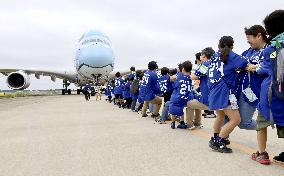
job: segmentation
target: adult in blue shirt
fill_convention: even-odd
[[[210,60],[210,64],[208,68],[208,80],[209,96],[208,94],[209,108],[211,110],[216,110],[217,114],[214,124],[214,135],[209,142],[209,146],[213,149],[218,151],[222,153],[231,153],[233,149],[231,149],[226,146],[225,139],[234,129],[240,122],[241,119],[239,114],[236,96],[237,87],[236,82],[238,76],[236,70],[239,69],[245,70],[244,69],[252,70],[253,68],[244,58],[237,54],[232,51],[233,47],[234,39],[230,36],[223,36],[219,41],[219,50],[214,57]],[[223,126],[224,118],[226,114],[229,117],[230,121]]]
[[[162,103],[162,99],[156,95],[159,94],[158,83],[158,77],[157,72],[158,66],[156,62],[154,61],[152,61],[148,63],[148,69],[144,74],[143,78],[142,85],[145,86],[145,93],[144,102],[142,110],[142,117],[147,117],[147,116],[146,112],[149,105],[149,103],[151,103],[155,106],[153,112],[151,116],[155,118],[159,117],[159,111]]]
[[[195,99],[191,100],[187,103],[186,114],[186,118],[187,124],[189,129],[192,130],[196,128],[200,128],[202,127],[201,120],[201,110],[208,110],[208,104],[209,106],[208,98],[209,90],[207,85],[208,81],[207,71],[210,64],[210,59],[215,53],[215,52],[211,47],[207,47],[201,51],[201,55],[200,57],[201,63],[194,73],[191,74],[191,79],[194,80],[200,80],[200,88],[199,86],[200,91],[195,93]]]
[[[260,100],[257,108],[260,113],[257,118],[258,127],[260,128],[257,134],[257,138],[259,150],[255,153],[252,154],[252,159],[261,163],[262,164],[270,164],[268,153],[266,151],[267,131],[267,127],[272,123],[276,123],[277,133],[279,138],[284,138],[284,113],[283,109],[284,105],[284,100],[277,96],[274,87],[277,83],[278,84],[283,86],[283,82],[276,82],[277,72],[274,72],[277,66],[277,71],[280,71],[281,75],[279,76],[283,76],[283,72],[284,68],[277,64],[279,51],[284,48],[284,10],[276,10],[267,16],[264,21],[265,28],[268,34],[272,39],[270,46],[264,50],[264,56],[263,63],[256,69],[257,73],[262,74],[268,75],[263,81],[261,85]],[[283,152],[273,158],[275,162],[279,162],[284,164],[284,152]],[[277,86],[277,90],[281,87]]]
[[[241,117],[241,121],[238,128],[250,130],[255,130],[257,125],[256,120],[252,119],[253,115],[256,110],[257,104],[259,103],[261,83],[266,76],[265,75],[261,75],[255,72],[248,72],[244,70],[240,72],[239,77],[237,94],[240,115]],[[249,63],[253,64],[258,65],[262,64],[263,60],[263,52],[267,46],[268,39],[266,36],[267,34],[264,28],[260,25],[254,25],[249,28],[245,28],[245,32],[247,40],[251,47],[247,50],[242,53],[242,55]]]
[[[171,128],[175,130],[175,121],[178,116],[180,119],[180,123],[177,127],[177,128],[186,129],[187,127],[185,123],[184,122],[184,115],[183,110],[189,100],[193,99],[193,95],[192,90],[193,86],[192,85],[192,81],[190,78],[190,73],[192,69],[192,65],[190,61],[186,61],[182,63],[182,72],[177,73],[176,77],[172,77],[172,80],[174,80],[174,87],[173,85],[174,90],[170,100],[169,111],[171,115],[171,121],[172,119]]]
[[[83,89],[83,93],[85,96],[85,100],[88,101],[90,100],[90,96],[92,89],[91,85],[90,84],[86,84],[84,88]]]
[[[123,99],[122,95],[123,91],[124,81],[121,76],[120,72],[118,72],[114,75],[116,76],[115,80],[114,91],[115,98],[115,102],[120,108],[123,103]]]

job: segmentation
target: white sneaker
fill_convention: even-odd
[[[203,125],[201,124],[199,125],[194,125],[195,128],[199,129],[203,128]]]
[[[192,130],[194,130],[196,128],[193,124],[192,126],[188,126],[187,129]]]
[[[203,118],[216,118],[216,115],[214,114],[208,114]]]

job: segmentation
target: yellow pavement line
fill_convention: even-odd
[[[237,149],[245,153],[250,155],[255,152],[257,151],[257,149],[249,147],[233,142],[231,142],[230,146],[233,148]],[[198,136],[209,139],[211,138],[211,135],[208,133],[200,129],[196,129],[194,130],[190,130],[190,134],[191,133]],[[271,162],[278,165],[282,167],[284,167],[284,165],[280,163],[275,161],[271,158],[270,157]]]

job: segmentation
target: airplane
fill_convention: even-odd
[[[77,87],[81,87],[80,89],[77,89],[77,94],[80,94],[81,88],[88,83],[93,82],[97,83],[104,79],[108,79],[109,74],[113,71],[115,58],[114,54],[109,37],[104,33],[96,29],[92,29],[84,33],[78,42],[78,47],[76,51],[74,62],[75,66],[75,70],[69,71],[57,71],[30,69],[0,69],[0,73],[7,76],[6,82],[9,88],[16,90],[23,90],[29,87],[31,82],[29,75],[33,74],[38,79],[40,79],[40,76],[50,76],[51,80],[55,82],[56,78],[63,79],[63,84],[62,95],[71,94],[71,89],[67,89],[70,83],[74,83]]]

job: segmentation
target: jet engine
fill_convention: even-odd
[[[6,81],[9,88],[16,90],[22,90],[28,88],[30,85],[30,80],[29,76],[25,73],[21,71],[16,71],[18,72],[13,72],[9,74]]]

